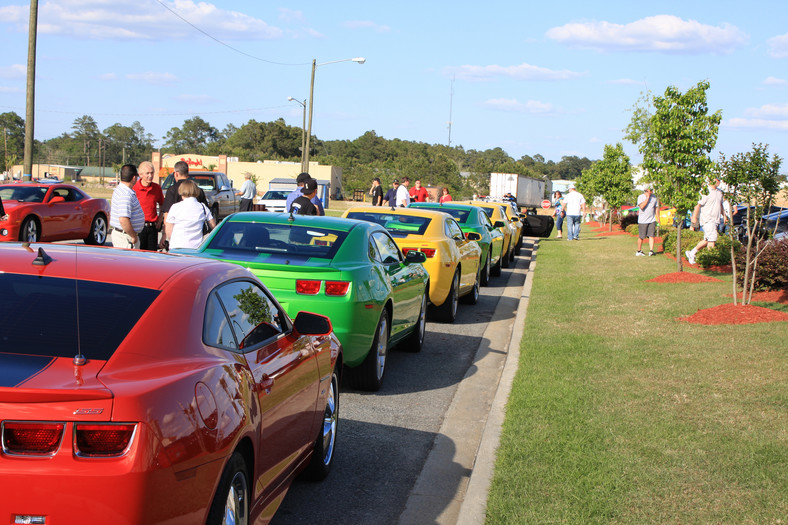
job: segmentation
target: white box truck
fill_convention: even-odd
[[[490,173],[490,197],[495,200],[502,200],[507,193],[511,193],[515,198],[518,207],[537,208],[545,198],[545,181],[538,179],[522,175],[509,173]]]

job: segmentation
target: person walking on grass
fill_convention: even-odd
[[[553,195],[554,200],[553,201],[555,222],[555,226],[557,231],[556,238],[562,238],[562,231],[564,219],[566,214],[563,205],[563,196],[560,191],[556,190]]]
[[[655,256],[654,243],[656,228],[656,212],[659,206],[658,199],[653,193],[651,187],[646,187],[643,193],[639,195],[637,200],[638,212],[638,236],[636,256],[645,256],[642,250],[642,245],[645,238],[648,238],[649,246],[649,251],[648,256]]]
[[[704,248],[714,249],[716,241],[718,237],[718,226],[721,216],[725,221],[724,214],[723,203],[724,197],[722,191],[718,190],[719,179],[714,178],[708,184],[709,193],[701,198],[693,211],[690,229],[694,231],[699,227],[703,230],[704,236],[702,240],[691,250],[685,252],[685,256],[690,264],[695,264],[696,253]]]
[[[577,191],[574,184],[570,184],[568,188],[568,192],[564,199],[564,208],[566,212],[567,226],[567,241],[579,240],[579,236],[582,217],[586,209],[586,202],[584,196]]]

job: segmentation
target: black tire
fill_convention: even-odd
[[[339,407],[339,378],[336,368],[332,374],[330,387],[327,396],[322,425],[314,444],[313,453],[310,463],[304,472],[305,478],[315,481],[321,481],[327,477],[332,467],[337,434]]]
[[[511,243],[510,241],[510,243],[508,251],[504,254],[502,252],[502,267],[505,268],[509,268],[513,255],[513,247]]]
[[[514,254],[518,256],[521,254],[522,244],[523,246],[523,239],[521,234],[519,237],[518,235],[518,241],[515,247]]]
[[[427,288],[425,288],[425,292],[422,301],[419,317],[413,331],[409,337],[405,340],[401,346],[404,350],[415,353],[419,352],[422,350],[426,329],[427,297]]]
[[[456,318],[458,308],[459,296],[458,298],[459,286],[459,268],[453,276],[451,288],[446,299],[440,306],[436,307],[436,317],[439,321],[447,323],[453,323]]]
[[[495,277],[497,277],[501,275],[502,271],[502,261],[504,256],[503,252],[499,257],[498,262],[491,269],[491,275]]]
[[[362,364],[354,368],[348,368],[347,371],[348,378],[352,387],[360,390],[371,391],[378,391],[382,385],[383,377],[385,373],[385,363],[388,350],[388,342],[390,333],[388,311],[384,309],[375,330],[375,335],[370,350]]]
[[[40,240],[41,236],[41,231],[39,223],[35,217],[29,217],[24,220],[20,229],[20,241],[25,242],[36,242]]]
[[[108,226],[106,217],[100,213],[93,218],[88,236],[84,240],[85,244],[94,245],[103,245],[107,239]]]
[[[481,270],[480,279],[480,284],[483,286],[488,286],[491,274],[491,252],[492,248],[490,246],[490,250],[488,252],[484,266],[485,267]]]
[[[473,305],[477,304],[479,297],[480,275],[480,270],[478,270],[476,278],[472,290],[461,298],[461,301],[465,304]]]
[[[219,220],[218,204],[214,204],[211,208],[210,210],[214,220],[218,226]]]
[[[227,522],[242,525],[249,525],[249,503],[252,497],[246,464],[240,452],[234,452],[224,470],[215,495],[211,505],[206,525],[222,525]],[[233,521],[224,520],[228,513],[232,513]]]

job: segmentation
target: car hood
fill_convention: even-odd
[[[106,361],[88,360],[84,365],[75,366],[72,358],[61,358],[45,356],[0,353],[0,405],[4,419],[13,419],[72,420],[75,414],[88,415],[89,419],[106,420],[111,416],[113,393],[96,377]]]

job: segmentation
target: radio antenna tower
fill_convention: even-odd
[[[453,102],[454,86],[455,76],[453,75],[450,92],[450,106],[449,111],[448,132],[448,147],[451,148],[451,138],[452,116],[452,110]]]

